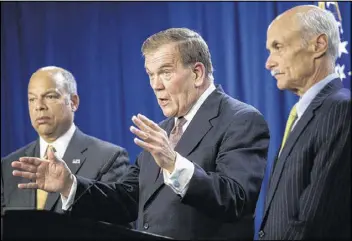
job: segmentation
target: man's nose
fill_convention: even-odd
[[[44,110],[46,107],[45,103],[44,103],[43,99],[39,98],[38,98],[36,102],[35,110],[36,109],[38,111]]]
[[[164,88],[163,82],[162,81],[160,77],[155,77],[151,82],[151,86],[153,90],[160,90]]]
[[[269,55],[266,61],[265,66],[266,69],[270,70],[274,67],[276,66],[276,62],[273,60],[271,55]]]

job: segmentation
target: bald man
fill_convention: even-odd
[[[87,135],[78,129],[74,123],[74,114],[77,110],[79,106],[79,97],[77,91],[77,85],[73,75],[67,70],[54,66],[50,66],[39,69],[31,76],[28,87],[28,103],[31,122],[33,127],[38,134],[39,138],[22,148],[10,154],[1,160],[1,207],[32,208],[49,210],[61,212],[61,199],[58,193],[44,193],[39,190],[24,190],[18,188],[18,183],[24,182],[23,178],[14,177],[12,174],[11,162],[17,160],[21,157],[26,156],[45,157],[48,147],[53,148],[57,156],[65,160],[68,167],[74,174],[103,181],[116,181],[122,176],[128,165],[128,154],[123,148]]]
[[[338,49],[340,41],[338,25],[333,15],[329,12],[314,6],[307,5],[293,8],[285,12],[274,20],[270,25],[267,31],[267,48],[270,53],[266,63],[266,68],[270,71],[277,81],[277,87],[281,90],[288,90],[299,96],[299,100],[292,108],[280,149],[273,163],[265,205],[265,210],[258,235],[260,239],[275,240],[299,240],[303,239],[322,240],[351,239],[351,95],[350,90],[343,88],[341,81],[334,72],[335,62],[338,56]]]

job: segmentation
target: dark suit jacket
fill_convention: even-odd
[[[269,133],[267,125],[261,114],[254,108],[230,97],[222,92],[221,88],[217,88],[205,101],[192,120],[175,148],[178,153],[194,163],[195,171],[186,194],[183,199],[165,184],[160,169],[150,154],[144,151],[139,155],[135,165],[130,167],[129,172],[118,182],[111,184],[106,184],[99,182],[92,188],[88,195],[83,196],[72,209],[72,215],[89,215],[98,219],[110,221],[118,219],[122,222],[131,221],[137,218],[137,229],[179,239],[187,239],[252,238],[253,232],[253,214],[264,172],[269,141]],[[76,196],[80,194],[92,181],[79,177]],[[174,118],[168,118],[159,125],[169,134],[174,124]],[[96,207],[88,214],[87,210],[92,206]]]
[[[107,162],[113,163],[108,172],[102,176],[101,181],[117,181],[127,169],[128,161],[128,154],[123,148],[87,135],[83,133],[77,128],[68,146],[63,158],[66,162],[72,173],[93,179],[97,178],[98,173]],[[21,157],[26,156],[31,156],[40,157],[40,152],[39,139],[26,146],[10,154],[1,160],[1,201],[2,209],[5,207],[28,208],[36,208],[36,190],[30,189],[19,189],[17,186],[18,183],[25,183],[29,180],[19,177],[12,176],[13,167],[11,167],[11,162],[17,160]],[[61,199],[59,193],[49,193],[45,207],[46,210],[56,210],[58,213],[62,211]],[[78,164],[77,158],[80,160]]]
[[[290,134],[274,169],[271,177],[266,199],[265,210],[259,236],[263,239],[297,240],[302,239],[330,239],[330,240],[351,238],[350,230],[351,224],[351,130],[351,106],[350,91],[342,88],[341,80],[335,79],[321,90],[304,113]]]

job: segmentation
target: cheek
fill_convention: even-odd
[[[183,86],[179,86],[175,88],[174,88],[171,90],[170,90],[169,94],[171,98],[173,103],[177,106],[182,106],[187,102],[188,96],[188,92],[189,90]]]
[[[48,111],[55,121],[63,119],[67,116],[67,106],[63,104],[57,104],[50,107]]]

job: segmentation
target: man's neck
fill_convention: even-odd
[[[299,88],[294,91],[297,95],[301,97],[305,93],[314,85],[319,82],[326,78],[328,75],[332,74],[334,70],[329,67],[325,65],[324,66],[320,65],[316,70],[313,75],[309,78],[308,79],[305,84],[302,88]]]

